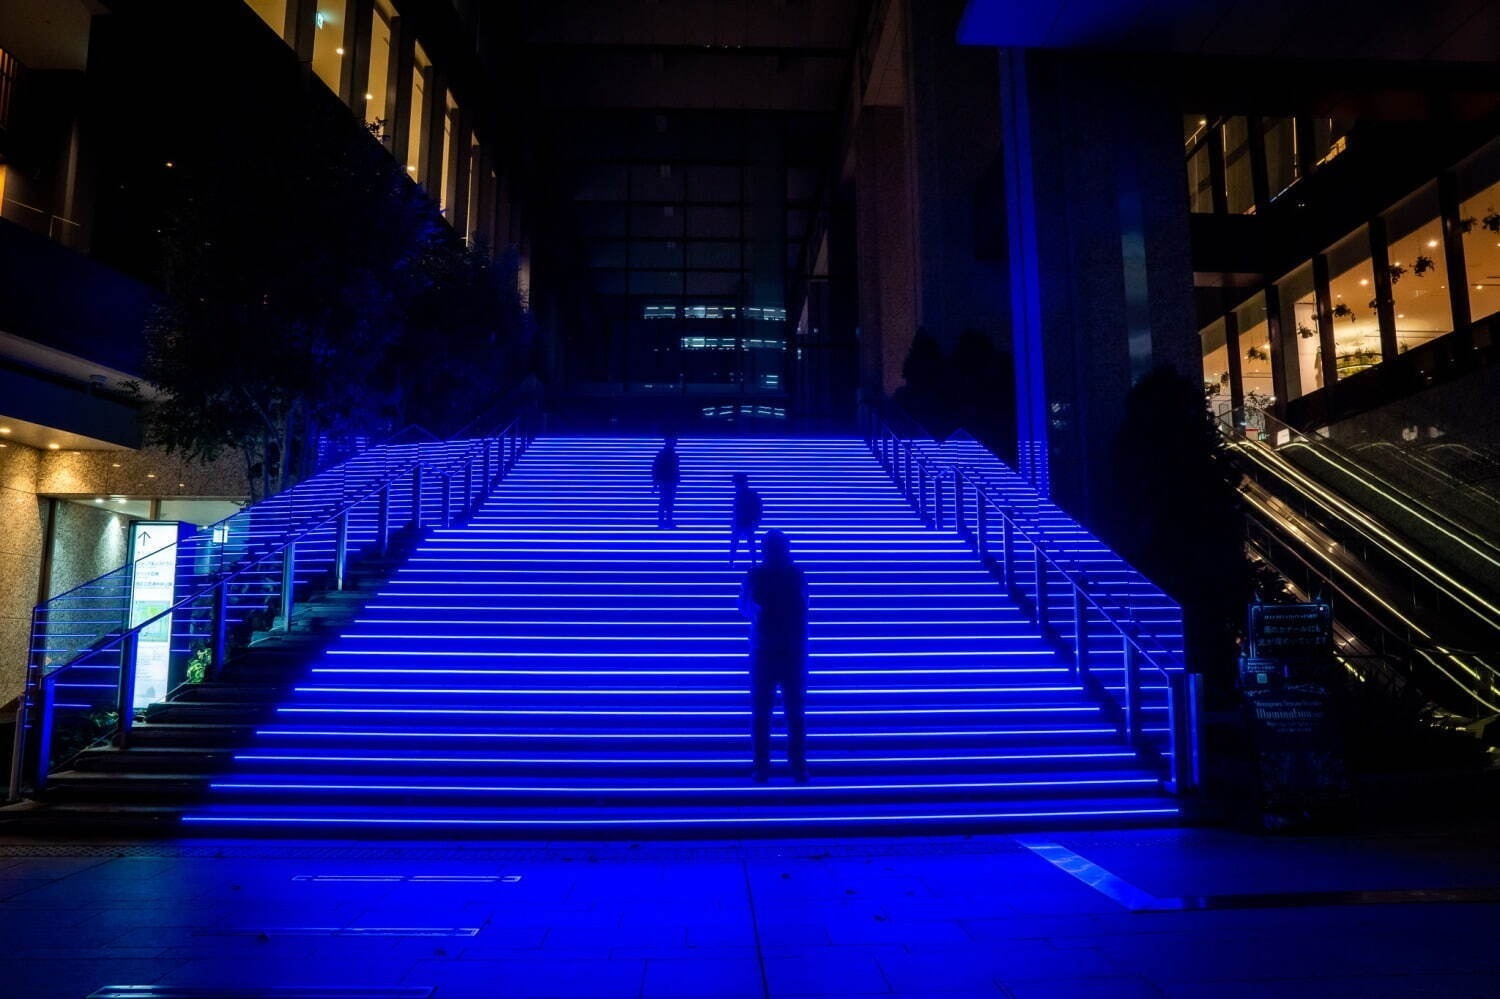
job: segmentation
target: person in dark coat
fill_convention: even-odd
[[[658,494],[658,528],[675,528],[674,512],[676,496],[681,477],[680,462],[676,448],[677,440],[675,436],[670,435],[665,438],[663,447],[655,457],[652,467],[652,478],[653,490]]]
[[[740,541],[745,540],[749,560],[753,566],[756,560],[756,531],[762,519],[763,507],[760,495],[749,486],[748,477],[745,473],[736,473],[733,477],[734,490],[731,525],[729,564],[734,565]]]
[[[781,691],[788,736],[788,759],[797,783],[807,782],[805,703],[808,678],[808,587],[803,570],[793,562],[786,536],[774,529],[763,536],[761,563],[749,570],[742,585],[739,601],[741,611],[751,619],[750,676],[752,708],[753,780],[761,784],[768,779],[770,767],[770,726],[772,709],[778,687]]]

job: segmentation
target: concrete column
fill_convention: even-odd
[[[901,368],[917,325],[914,247],[904,109],[897,107],[866,107],[861,111],[854,140],[861,386],[877,395],[888,395],[902,384]]]
[[[392,55],[388,86],[386,144],[403,168],[409,164],[408,150],[411,122],[412,83],[415,60],[415,37],[404,17],[391,18],[391,45]]]
[[[906,128],[914,222],[917,322],[950,351],[966,328],[979,331],[1002,343],[1008,339],[1006,284],[1003,261],[981,259],[976,242],[976,197],[984,176],[998,154],[1000,143],[999,108],[994,99],[998,82],[998,59],[996,49],[958,46],[953,42],[966,0],[903,0],[906,46]]]
[[[1108,498],[1101,491],[1126,394],[1134,382],[1158,365],[1169,365],[1195,381],[1200,378],[1201,360],[1193,313],[1192,278],[1180,119],[1168,96],[1150,93],[1100,55],[1007,50],[1001,56],[1001,122],[1006,171],[1005,190],[1021,471],[1036,485],[1085,518]]]

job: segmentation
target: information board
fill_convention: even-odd
[[[1304,603],[1300,604],[1254,604],[1249,609],[1249,657],[1266,660],[1318,660],[1326,657],[1331,649],[1332,637],[1332,617],[1330,605],[1324,603]]]
[[[172,614],[162,614],[175,603],[177,551],[180,524],[176,522],[157,522],[143,521],[132,524],[130,551],[131,573],[129,626],[133,628],[146,622],[152,622],[139,633],[135,651],[134,683],[130,695],[130,702],[136,711],[163,699],[169,690],[171,657]]]

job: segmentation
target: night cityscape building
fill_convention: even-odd
[[[795,995],[1025,990],[1055,977],[1054,994],[1292,994],[1334,967],[1349,992],[1486,995],[1473,928],[1497,901],[1479,845],[1492,833],[1500,730],[1500,4],[1473,0],[1258,3],[1234,0],[0,0],[0,720],[10,777],[0,834],[67,844],[76,833],[162,843],[224,837],[616,839],[821,836],[844,877],[857,832],[919,845],[885,889],[868,869],[806,890],[749,845],[732,862],[755,932],[701,968],[629,923],[659,920],[682,951],[715,944],[686,855],[662,853],[663,916],[586,885],[542,890],[545,930],[472,896],[365,910],[349,895],[316,912],[341,930],[486,937],[472,963],[522,967],[504,988],[440,948],[355,980],[340,941],[320,976],[246,968],[247,982],[399,995]],[[784,533],[807,580],[807,761],[751,779],[747,663],[732,483],[749,476],[762,529]],[[1369,905],[1393,956],[1367,973],[1321,955],[1247,957],[1185,920],[1182,953],[1121,946],[1095,895],[1129,915],[1239,908],[1263,944],[1301,907]],[[1470,956],[1440,969],[1402,935],[1407,904],[1422,903]],[[1298,844],[1331,873],[1320,881],[1244,828],[1336,831],[1349,850]],[[172,970],[131,980],[229,992],[221,965],[173,941]],[[966,832],[989,891],[1016,872],[1018,927],[961,882],[967,847],[923,836]],[[1442,847],[1374,847],[1347,834],[1422,816]],[[473,878],[478,852],[440,869],[392,848],[418,875],[354,865],[330,878]],[[813,898],[839,911],[803,934],[777,928]],[[1038,953],[1030,933],[1043,894],[1065,909]],[[669,496],[652,466],[663,439],[678,441]],[[522,954],[577,943],[578,969]],[[1330,937],[1356,934],[1358,921],[1331,907]],[[1056,974],[1063,939],[1089,973]],[[627,941],[599,956],[583,930]],[[115,996],[101,971],[80,994]],[[286,901],[264,888],[256,919]]]

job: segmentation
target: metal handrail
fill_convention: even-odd
[[[421,471],[428,468],[443,478],[442,526],[448,526],[452,515],[451,486],[453,470],[463,465],[465,509],[472,510],[482,494],[507,472],[533,437],[529,419],[523,414],[498,431],[475,440],[464,452],[451,458],[429,458],[420,454],[310,525],[305,525],[235,568],[132,627],[108,635],[63,664],[49,670],[29,663],[26,685],[18,704],[10,774],[9,800],[18,800],[24,783],[25,735],[31,712],[39,714],[37,762],[31,787],[38,789],[45,785],[50,754],[52,688],[72,668],[105,652],[120,649],[123,658],[118,693],[116,728],[100,738],[119,736],[122,746],[126,745],[135,715],[128,701],[134,670],[133,647],[144,629],[180,610],[212,596],[214,602],[212,665],[217,671],[227,658],[226,623],[228,586],[278,556],[283,560],[281,604],[283,627],[290,630],[293,605],[292,583],[297,543],[335,524],[337,531],[334,565],[335,587],[342,590],[347,553],[349,513],[374,498],[381,503],[381,515],[376,544],[384,552],[391,533],[388,516],[390,490],[395,483],[411,475],[413,486],[412,526],[422,527]],[[480,493],[475,495],[473,474],[476,460],[484,461]],[[499,443],[498,467],[490,474],[491,449]]]
[[[868,409],[861,414],[866,443],[930,527],[941,530],[945,525],[942,482],[953,481],[955,531],[974,548],[987,569],[997,568],[990,549],[988,517],[990,507],[1001,517],[1001,554],[998,565],[1004,588],[1038,626],[1045,638],[1062,647],[1071,657],[1078,680],[1095,695],[1113,701],[1113,694],[1089,672],[1089,609],[1093,608],[1120,637],[1124,670],[1124,700],[1120,707],[1123,737],[1139,752],[1158,751],[1143,727],[1140,677],[1142,665],[1162,675],[1167,691],[1169,776],[1165,787],[1180,794],[1200,785],[1201,676],[1187,671],[1180,655],[1163,645],[1157,636],[1133,621],[1125,621],[1096,597],[1088,580],[1075,563],[1050,550],[1044,539],[1028,531],[1010,507],[999,499],[977,469],[955,464],[948,465],[929,458],[915,440],[900,437],[881,416]],[[1052,623],[1047,565],[1056,571],[1070,588],[1074,623],[1072,648],[1067,648],[1067,636]],[[1016,583],[1015,537],[1020,538],[1033,549],[1036,580],[1036,596],[1026,597]],[[970,531],[965,511],[966,485],[975,491],[976,530]],[[933,481],[932,516],[927,516],[929,475]]]

